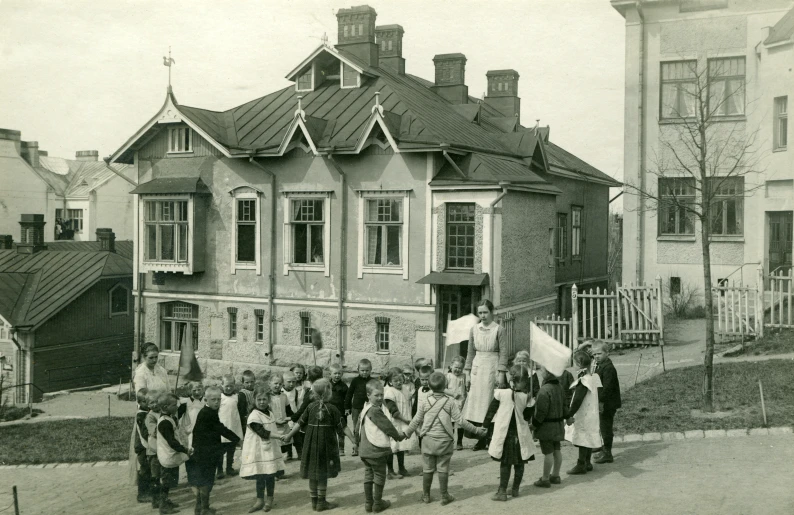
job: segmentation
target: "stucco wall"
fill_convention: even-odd
[[[19,242],[21,235],[19,222],[21,214],[44,214],[47,222],[45,226],[45,242],[54,240],[52,222],[49,217],[53,217],[55,206],[48,206],[48,189],[46,185],[35,173],[19,154],[13,142],[5,139],[0,139],[0,234],[8,234],[13,236],[14,241]]]

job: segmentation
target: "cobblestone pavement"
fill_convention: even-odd
[[[616,463],[596,467],[595,471],[584,476],[562,476],[563,484],[549,489],[539,489],[530,484],[540,475],[540,461],[528,463],[520,498],[501,504],[489,500],[498,484],[498,466],[485,453],[466,450],[455,453],[451,464],[455,474],[450,480],[450,491],[458,500],[443,508],[436,501],[427,508],[417,501],[421,488],[421,478],[413,477],[387,482],[386,497],[394,503],[388,513],[415,514],[419,509],[452,514],[480,514],[493,510],[545,513],[560,512],[630,514],[794,514],[794,492],[792,488],[794,453],[794,436],[783,435],[736,438],[701,439],[672,442],[624,444],[615,449]],[[127,485],[128,467],[112,464],[103,466],[72,468],[29,468],[0,470],[0,510],[9,505],[11,486],[18,485],[21,515],[49,514],[141,515],[155,513],[149,506],[135,504],[132,487]],[[339,514],[364,513],[362,503],[362,465],[358,458],[343,457],[343,474],[329,482],[329,499],[340,503]],[[254,484],[239,478],[220,480],[213,492],[213,506],[225,515],[246,513],[254,498]],[[289,478],[277,483],[275,513],[301,514],[310,512],[306,481],[297,477],[298,462],[287,465]],[[173,499],[182,504],[181,513],[192,513],[192,495],[187,487],[181,486],[172,493]],[[567,445],[563,447],[564,470],[573,465],[575,449]],[[417,476],[421,470],[420,456],[410,456],[407,460],[409,470]],[[437,483],[432,496],[438,500]]]

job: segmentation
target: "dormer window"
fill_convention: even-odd
[[[169,129],[169,153],[179,153],[192,152],[192,130],[188,127],[178,127]]]
[[[297,91],[309,91],[313,90],[313,66],[306,71],[298,77],[297,84]]]
[[[356,70],[342,62],[340,63],[341,69],[341,88],[354,88],[359,87],[360,83],[360,75]]]

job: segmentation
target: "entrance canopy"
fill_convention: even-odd
[[[488,273],[477,274],[458,272],[432,272],[416,282],[420,284],[442,285],[459,286],[483,286],[489,284]]]

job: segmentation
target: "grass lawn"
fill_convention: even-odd
[[[782,354],[794,352],[794,331],[788,330],[779,331],[772,333],[769,329],[763,338],[760,338],[754,342],[746,342],[743,350],[741,349],[725,354],[725,357],[733,357],[749,355],[763,355]]]
[[[700,418],[692,415],[692,410],[702,410],[703,366],[674,369],[640,383],[623,394],[622,407],[615,418],[615,434],[680,431],[699,429],[737,429],[763,426],[758,381],[762,380],[769,426],[791,426],[794,422],[794,360],[770,360],[761,362],[730,363],[715,365],[715,409],[725,415],[718,418]]]
[[[0,428],[0,464],[34,464],[68,462],[118,461],[128,459],[133,419],[125,417],[99,418],[67,420],[11,425]]]

